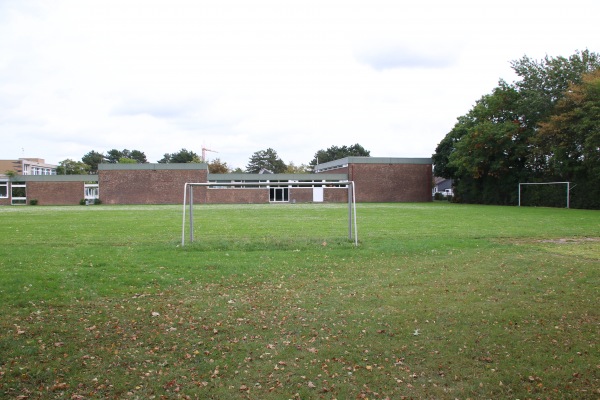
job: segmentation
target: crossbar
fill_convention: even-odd
[[[184,188],[182,231],[182,239],[181,246],[185,246],[186,208],[188,200],[188,192],[189,194],[189,208],[190,242],[194,242],[193,209],[193,188],[198,186],[203,187],[215,186],[224,187],[242,187],[253,186],[269,188],[270,187],[303,187],[326,186],[334,185],[348,188],[348,235],[350,240],[354,239],[354,243],[357,248],[358,240],[356,214],[355,189],[355,185],[353,181],[314,181],[292,182],[272,182],[264,181],[262,182],[215,182],[185,183]]]

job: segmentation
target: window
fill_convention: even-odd
[[[97,184],[84,184],[84,198],[87,200],[92,200],[99,199],[99,185]]]
[[[11,204],[16,205],[22,205],[26,204],[26,186],[25,182],[13,182],[11,186],[12,193],[11,200]]]
[[[8,198],[8,181],[0,181],[0,198]]]

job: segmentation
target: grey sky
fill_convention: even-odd
[[[500,79],[514,81],[509,62],[525,55],[535,58],[573,54],[577,50],[600,51],[600,26],[597,22],[599,2],[576,0],[567,3],[554,1],[423,1],[239,0],[142,0],[58,0],[54,1],[0,0],[0,158],[41,157],[54,164],[66,158],[79,159],[90,150],[133,149],[144,151],[151,163],[184,147],[200,154],[203,145],[220,153],[209,153],[210,158],[219,157],[231,166],[244,168],[252,152],[272,147],[286,163],[308,163],[316,151],[333,145],[361,144],[375,156],[429,157],[460,115],[464,115],[481,96],[490,92]]]

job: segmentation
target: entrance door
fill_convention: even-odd
[[[313,187],[313,202],[323,202],[324,196],[324,188],[322,187]]]
[[[270,190],[270,201],[273,202],[289,202],[289,189],[286,187],[271,187]]]

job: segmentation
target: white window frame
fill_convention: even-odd
[[[84,184],[84,199],[87,200],[92,200],[99,199],[99,184]]]
[[[287,187],[269,187],[269,191],[270,201],[272,203],[285,203],[289,202],[289,188]]]
[[[27,197],[16,197],[12,196],[13,190],[16,188],[24,188],[26,194],[26,183],[22,182],[18,182],[20,183],[12,183],[11,186],[11,204],[14,205],[25,205],[27,202]]]

